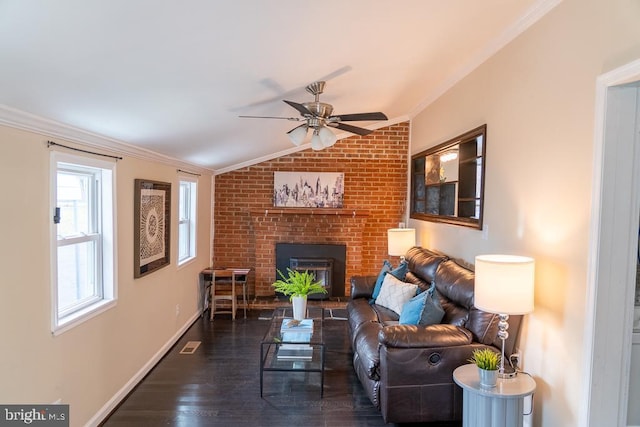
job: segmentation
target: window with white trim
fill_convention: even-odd
[[[54,333],[60,333],[114,305],[116,294],[115,271],[115,223],[114,182],[115,162],[104,161],[62,153],[52,152],[52,203],[53,207],[52,290],[52,329]]]
[[[197,184],[196,180],[185,178],[181,178],[179,184],[179,204],[178,255],[178,265],[182,264],[196,257],[196,212],[197,190]]]

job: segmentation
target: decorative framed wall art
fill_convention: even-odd
[[[158,269],[170,264],[170,230],[171,188],[170,183],[139,179],[135,179],[134,198],[134,278],[142,277]]]
[[[344,173],[334,172],[274,172],[274,207],[281,207],[331,208],[342,208],[344,196]]]

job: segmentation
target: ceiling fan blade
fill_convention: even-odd
[[[373,130],[371,130],[346,124],[344,123],[331,123],[330,126],[359,135],[364,136],[369,134],[373,132]]]
[[[286,100],[282,100],[286,103],[300,112],[303,116],[306,115],[313,115],[304,105],[294,102]]]
[[[299,121],[304,120],[304,118],[294,117],[285,117],[265,116],[255,116],[245,115],[241,115],[237,117],[244,118],[249,118],[270,119],[279,119],[293,121]]]
[[[381,112],[372,112],[368,113],[344,114],[331,116],[330,119],[337,118],[341,121],[369,121],[388,120],[387,116]]]

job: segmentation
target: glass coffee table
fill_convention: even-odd
[[[315,372],[320,374],[320,387],[321,397],[323,397],[324,379],[325,347],[323,336],[324,308],[320,307],[312,307],[308,306],[305,321],[300,325],[288,324],[292,319],[292,307],[281,307],[275,309],[270,325],[261,342],[260,359],[260,395],[263,396],[264,372]],[[283,332],[283,323],[286,325]]]

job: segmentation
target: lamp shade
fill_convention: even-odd
[[[409,249],[415,245],[415,229],[407,228],[388,229],[388,254],[392,256],[404,256]]]
[[[533,258],[508,255],[480,255],[475,258],[475,287],[474,292],[475,300],[474,304],[476,308],[487,312],[501,314],[524,314],[532,312],[534,307],[534,271],[535,263]]]

